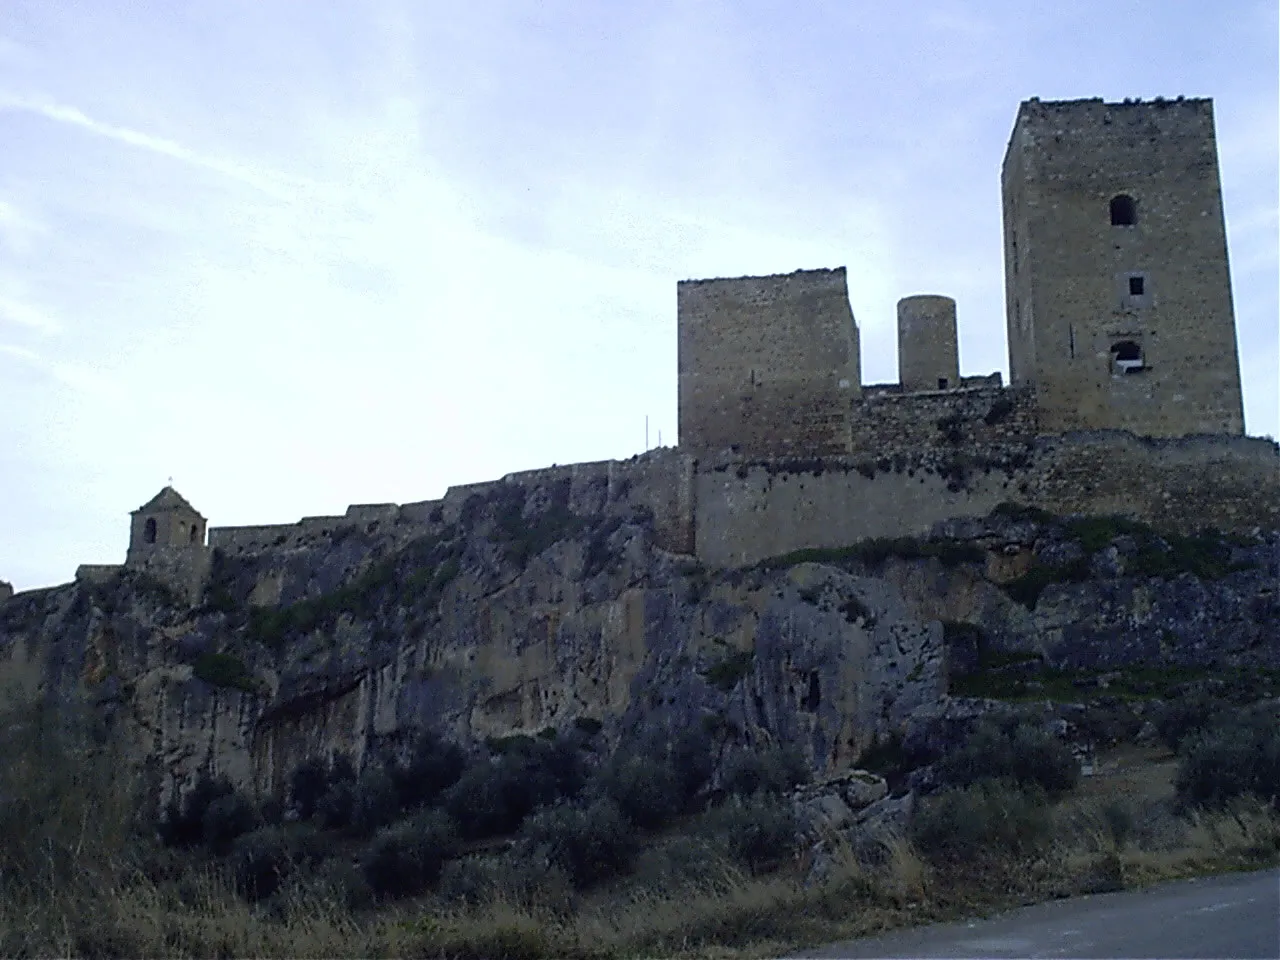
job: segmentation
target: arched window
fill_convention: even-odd
[[[1112,345],[1111,352],[1116,371],[1123,374],[1133,373],[1143,369],[1144,363],[1141,348],[1136,342],[1126,340],[1118,342]]]
[[[156,542],[157,533],[156,518],[147,518],[144,527],[144,542],[150,544]]]
[[[1112,225],[1123,225],[1128,226],[1135,225],[1137,221],[1136,202],[1131,196],[1121,194],[1115,197],[1110,202],[1110,216]]]
[[[189,538],[191,543],[196,543],[197,541],[199,531],[198,524],[192,524]]]

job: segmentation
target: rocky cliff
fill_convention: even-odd
[[[714,570],[660,547],[652,513],[641,507],[583,509],[564,482],[538,486],[499,484],[468,498],[457,521],[400,531],[394,524],[355,526],[303,542],[231,556],[217,552],[198,606],[144,572],[123,570],[110,579],[19,594],[0,603],[0,662],[10,677],[26,677],[40,695],[60,703],[88,699],[103,727],[153,779],[162,800],[204,771],[271,794],[305,758],[341,750],[355,761],[428,727],[470,744],[572,727],[596,733],[611,745],[648,740],[697,725],[722,744],[779,742],[798,747],[819,777],[847,769],[871,746],[941,713],[948,693],[1012,677],[1034,694],[1037,675],[1104,674],[1136,667],[1273,669],[1280,666],[1280,535],[1162,537],[1137,524],[1105,519],[1063,521],[1032,511],[1000,508],[990,518],[943,524],[926,540],[867,541],[841,550],[806,551],[746,568]]]

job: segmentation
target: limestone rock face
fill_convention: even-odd
[[[1092,551],[1072,550],[1042,524],[1021,519],[968,520],[937,535],[967,548],[955,557],[939,551],[717,570],[661,548],[651,510],[582,501],[592,490],[498,484],[471,495],[454,518],[408,534],[390,525],[353,526],[278,547],[213,555],[202,595],[196,605],[144,570],[125,569],[52,589],[19,593],[0,604],[0,681],[22,672],[45,697],[84,698],[139,768],[150,771],[161,803],[205,772],[263,793],[278,792],[291,770],[307,758],[342,752],[359,767],[372,750],[396,749],[425,728],[466,744],[572,727],[594,731],[608,747],[663,739],[690,728],[705,731],[725,755],[736,747],[783,743],[801,753],[816,779],[839,783],[813,804],[815,817],[841,822],[883,799],[884,781],[849,772],[867,748],[948,716],[947,679],[996,654],[1032,655],[1047,664],[1095,669],[1126,663],[1280,665],[1273,624],[1279,620],[1280,535],[1246,546],[1219,578],[1140,575],[1150,556],[1121,540]],[[1047,558],[1084,573],[1045,585],[1032,606],[1015,598],[1008,587]]]

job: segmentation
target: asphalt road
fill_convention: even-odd
[[[833,945],[795,956],[811,958],[1241,958],[1280,958],[1280,870],[1274,870],[1171,883],[1137,891],[1090,896],[1019,909],[985,920],[937,925]]]

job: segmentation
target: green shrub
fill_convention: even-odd
[[[289,827],[263,827],[240,836],[233,842],[230,859],[231,871],[235,886],[240,895],[252,903],[271,897],[297,868],[317,863],[322,859],[320,845],[314,830],[300,825]]]
[[[706,669],[703,674],[708,683],[727,694],[751,671],[755,656],[753,651],[733,651]]]
[[[342,830],[351,825],[355,807],[355,784],[344,780],[329,787],[317,805],[315,820],[321,829]]]
[[[1177,696],[1160,705],[1153,713],[1151,719],[1162,741],[1177,752],[1190,737],[1206,728],[1223,707],[1212,697],[1201,692]]]
[[[420,813],[411,820],[380,830],[369,845],[362,859],[363,874],[370,887],[378,897],[393,898],[416,895],[434,884],[439,877],[442,866],[455,848],[456,838],[453,822],[443,812],[431,810]]]
[[[616,755],[597,774],[595,785],[604,796],[612,800],[625,817],[638,826],[647,829],[664,826],[682,809],[684,799],[680,782],[670,764],[664,760],[641,754],[627,756]]]
[[[354,801],[350,819],[352,831],[358,836],[366,837],[395,820],[401,809],[399,792],[389,771],[381,763],[370,763],[355,782]]]
[[[559,799],[570,799],[578,795],[586,781],[585,765],[574,744],[563,738],[553,743],[525,737],[521,742],[509,746],[507,752],[481,761],[467,769],[443,795],[444,806],[454,818],[463,836],[471,839],[513,833],[535,807],[553,803]]]
[[[671,769],[675,778],[681,809],[687,811],[712,778],[718,753],[710,735],[702,724],[697,727],[684,729],[672,741],[669,752]]]
[[[1078,781],[1079,765],[1069,746],[1050,732],[1032,723],[1023,722],[1011,727],[985,721],[975,728],[962,747],[943,759],[938,766],[938,775],[943,782],[960,786],[968,786],[982,780],[1011,779],[1022,785],[1035,786],[1051,794],[1057,794],[1072,789]]]
[[[1090,575],[1090,566],[1088,557],[1084,556],[1062,564],[1045,564],[1037,562],[1023,575],[1003,584],[1002,588],[1009,597],[1029,609],[1034,610],[1044,589],[1055,583],[1077,583],[1086,581]]]
[[[522,839],[536,856],[562,868],[576,889],[586,889],[602,881],[624,873],[630,868],[639,849],[633,826],[610,798],[598,798],[582,809],[564,804],[538,811],[526,821],[521,830]]]
[[[755,751],[743,750],[735,753],[726,762],[722,780],[723,789],[729,794],[746,797],[759,793],[780,794],[790,791],[794,786],[809,782],[810,770],[802,755],[794,749],[777,745],[770,745]]]
[[[250,670],[240,659],[232,655],[221,653],[206,652],[199,655],[193,665],[193,676],[215,687],[228,687],[252,693],[257,692],[257,685]]]
[[[1241,795],[1252,794],[1280,809],[1280,733],[1275,716],[1265,711],[1239,711],[1232,715],[1221,718],[1208,729],[1192,736],[1185,744],[1176,779],[1176,790],[1179,800],[1188,805],[1220,808]]]
[[[603,727],[602,721],[596,718],[587,716],[581,716],[574,719],[574,727],[586,736],[591,737],[599,733]]]
[[[911,824],[911,837],[919,850],[932,858],[962,860],[992,854],[1026,855],[1045,848],[1051,839],[1051,822],[1046,796],[1038,787],[1020,785],[1012,780],[983,780],[967,786],[947,789],[924,799],[917,805]]]
[[[419,734],[405,763],[393,765],[390,771],[398,792],[401,805],[409,809],[434,803],[444,791],[458,781],[466,765],[465,753],[455,744],[444,742],[435,732],[425,731]]]
[[[328,766],[319,758],[312,758],[302,763],[289,775],[289,789],[290,801],[300,820],[307,821],[314,815],[319,802],[328,788]]]
[[[215,779],[207,775],[202,775],[187,794],[179,800],[171,800],[161,820],[160,829],[161,839],[168,845],[191,846],[201,843],[205,838],[205,813],[213,802],[234,792],[232,785],[224,778]]]
[[[790,799],[763,794],[747,798],[736,796],[704,815],[701,826],[704,831],[725,849],[730,859],[755,874],[764,873],[781,865],[794,854],[798,841],[798,826]]]
[[[252,830],[259,822],[253,804],[247,798],[235,790],[211,801],[205,809],[202,818],[202,829],[204,844],[216,854],[228,853],[235,838]]]

